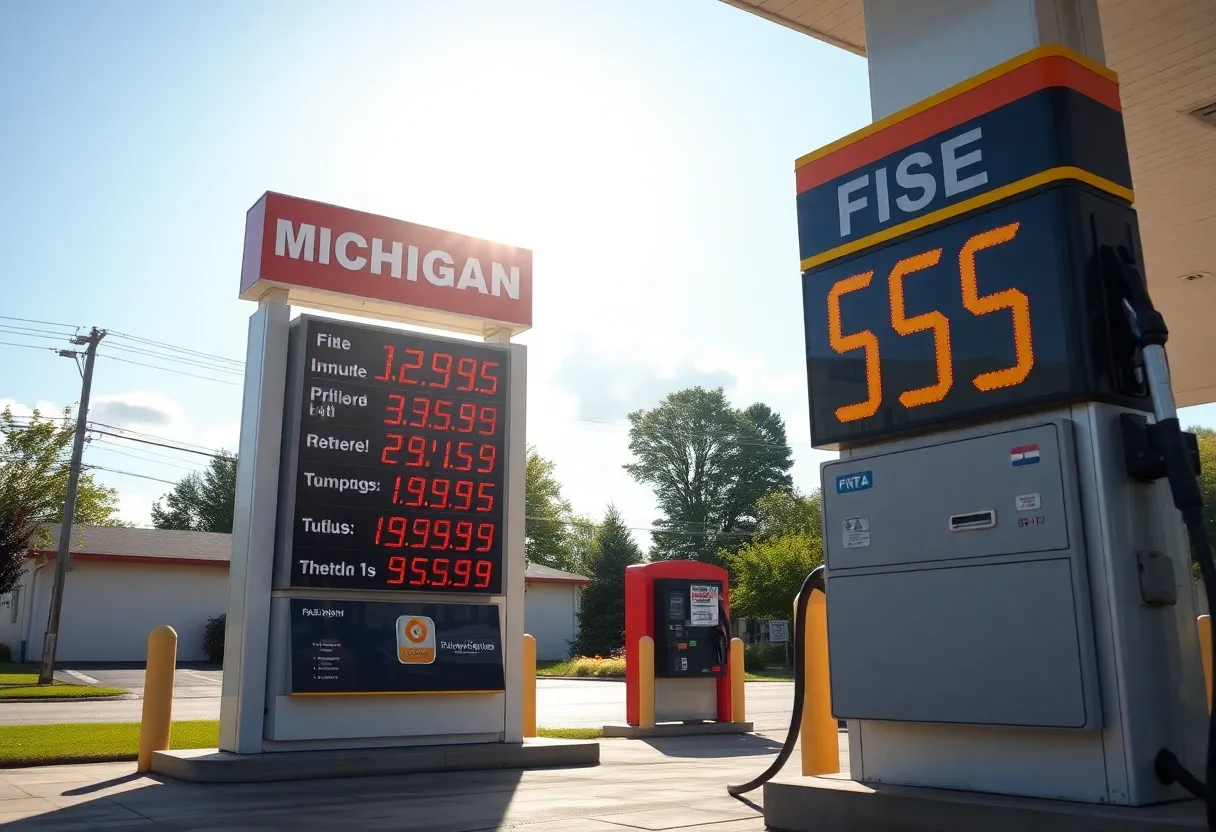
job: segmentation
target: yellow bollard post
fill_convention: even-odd
[[[535,637],[526,633],[523,637],[523,649],[522,653],[523,669],[523,737],[528,738],[535,738],[537,734],[536,699],[537,689],[537,650]]]
[[[738,637],[732,639],[730,643],[729,666],[729,673],[731,681],[731,700],[732,722],[737,723],[746,722],[745,691],[744,642]]]
[[[1211,660],[1211,620],[1210,615],[1201,615],[1197,620],[1199,641],[1208,702],[1209,712],[1212,708],[1213,694],[1213,682]]]
[[[808,776],[836,773],[840,771],[838,724],[831,712],[825,593],[812,589],[804,625],[806,634],[804,654],[805,676],[805,698],[801,723],[801,756],[802,776]]]
[[[155,628],[149,635],[137,765],[137,772],[144,773],[150,771],[153,752],[169,749],[170,742],[172,706],[177,643],[178,637],[174,629],[166,624]]]
[[[655,679],[654,656],[654,643],[652,638],[648,636],[642,636],[639,640],[638,650],[639,720],[639,728],[653,728],[655,724]]]

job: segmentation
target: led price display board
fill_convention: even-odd
[[[290,586],[299,587],[502,594],[503,540],[509,352],[489,345],[301,316],[293,325],[292,348],[296,375],[289,385],[298,415],[290,539]]]
[[[1125,324],[1097,266],[1097,248],[1104,243],[1138,246],[1133,210],[1080,186],[1060,185],[1032,193],[806,272],[802,279],[813,445],[831,448],[937,428],[1048,403],[1091,398],[1147,407],[1142,384],[1130,374],[1119,340]]]

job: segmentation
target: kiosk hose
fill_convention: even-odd
[[[805,623],[811,592],[816,589],[825,591],[825,568],[819,565],[804,580],[797,598],[794,620],[792,624],[794,647],[794,695],[790,725],[782,747],[777,757],[765,771],[752,780],[742,784],[727,785],[728,794],[738,796],[754,790],[770,780],[778,773],[788,760],[798,739],[805,697],[805,650],[806,630]]]

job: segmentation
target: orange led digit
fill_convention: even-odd
[[[865,288],[870,284],[874,271],[869,271],[840,280],[832,286],[827,298],[829,331],[829,341],[832,349],[841,354],[863,348],[865,356],[865,368],[868,396],[865,401],[837,408],[835,412],[838,421],[849,422],[870,417],[876,413],[882,401],[880,357],[878,339],[869,329],[846,335],[842,333],[840,304],[843,295]]]
[[[889,277],[890,308],[892,327],[902,336],[931,330],[934,337],[937,382],[933,385],[904,392],[898,398],[906,408],[942,401],[953,386],[953,372],[949,320],[938,310],[907,318],[905,309],[903,283],[905,277],[915,272],[930,268],[938,264],[943,250],[939,248],[934,250],[903,259],[893,267]]]
[[[1015,222],[971,236],[962,247],[959,257],[959,266],[964,307],[977,317],[1008,308],[1012,316],[1016,362],[1013,367],[981,374],[972,381],[978,389],[985,391],[1022,384],[1033,368],[1035,360],[1032,341],[1029,300],[1023,292],[1012,288],[984,296],[979,296],[976,263],[976,253],[1013,240],[1021,223]]]

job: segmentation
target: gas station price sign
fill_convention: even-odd
[[[1097,265],[1097,246],[1128,242],[1135,229],[1134,211],[1124,204],[1077,184],[1060,184],[1031,193],[802,273],[812,440],[816,447],[837,448],[955,425],[1036,406],[1082,400],[1103,400],[1143,405],[1145,392],[1118,362],[1121,315]]]
[[[297,394],[298,426],[291,519],[290,586],[346,589],[502,594],[505,473],[509,352],[490,345],[309,317],[296,320],[293,341],[296,376],[288,386]]]

